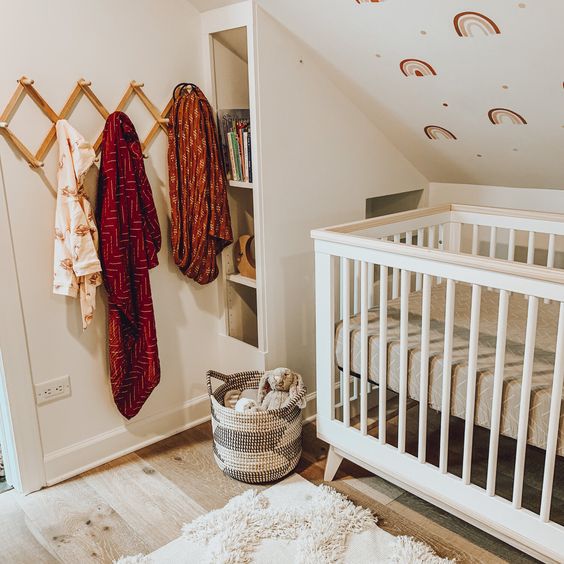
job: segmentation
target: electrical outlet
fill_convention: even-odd
[[[36,404],[39,405],[66,397],[71,395],[70,380],[68,375],[42,383],[35,385]]]

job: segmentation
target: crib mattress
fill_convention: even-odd
[[[541,448],[546,446],[554,364],[559,305],[553,302],[546,304],[540,299],[529,420],[528,443]],[[511,294],[509,302],[501,423],[501,434],[513,438],[517,437],[528,301],[521,294]],[[476,395],[475,424],[489,429],[491,420],[499,293],[482,288]],[[455,317],[451,390],[451,415],[465,419],[471,294],[471,285],[456,283]],[[430,349],[428,405],[436,411],[441,408],[446,284],[433,284],[431,296]],[[408,347],[408,396],[416,400],[420,400],[421,324],[422,293],[418,291],[412,293],[409,300]],[[388,363],[387,388],[399,392],[400,345],[399,340],[400,298],[388,302]],[[369,343],[368,356],[368,378],[376,385],[379,381],[379,344],[378,340],[379,308],[369,309],[368,324]],[[360,331],[360,314],[350,320],[350,362],[352,375],[359,375],[361,350]],[[336,359],[338,366],[342,368],[343,354],[343,340],[342,321],[336,326]],[[557,453],[564,456],[564,409],[561,409]]]

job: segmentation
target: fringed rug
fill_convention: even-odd
[[[185,525],[181,537],[151,554],[126,557],[119,560],[117,564],[245,564],[249,563],[272,564],[326,564],[333,563],[356,564],[416,564],[446,564],[452,561],[437,557],[428,546],[409,537],[394,537],[377,526],[377,520],[370,511],[359,507],[331,488],[325,485],[315,486],[297,474],[260,493],[250,490],[232,499],[221,509],[210,512]]]

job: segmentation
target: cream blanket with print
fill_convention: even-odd
[[[57,199],[55,221],[54,270],[53,293],[74,297],[80,296],[83,329],[87,328],[93,317],[95,309],[96,289],[101,283],[101,266],[98,256],[98,234],[91,205],[83,189],[84,177],[95,160],[95,150],[66,120],[59,120],[56,125],[57,138],[59,150]]]

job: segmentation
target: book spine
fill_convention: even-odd
[[[242,180],[241,161],[241,150],[236,133],[233,132],[231,133],[234,151],[235,165],[236,172],[236,176],[235,180],[240,181]]]
[[[243,139],[244,161],[244,165],[245,163],[244,172],[244,180],[245,182],[249,182],[249,177],[248,154],[248,135],[247,131],[243,131]]]
[[[236,180],[236,175],[235,154],[235,150],[233,144],[232,134],[233,133],[229,132],[227,134],[227,138],[229,150],[229,151],[231,174],[233,180]]]
[[[252,162],[251,138],[251,134],[249,130],[247,138],[248,148],[248,174],[249,180],[248,180],[251,184],[253,181],[253,171],[252,167],[253,161]]]
[[[237,134],[237,138],[239,146],[240,164],[240,176],[239,180],[244,180],[244,174],[245,162],[244,155],[243,134],[243,130],[244,124],[241,120],[237,124],[237,128],[236,130]]]

